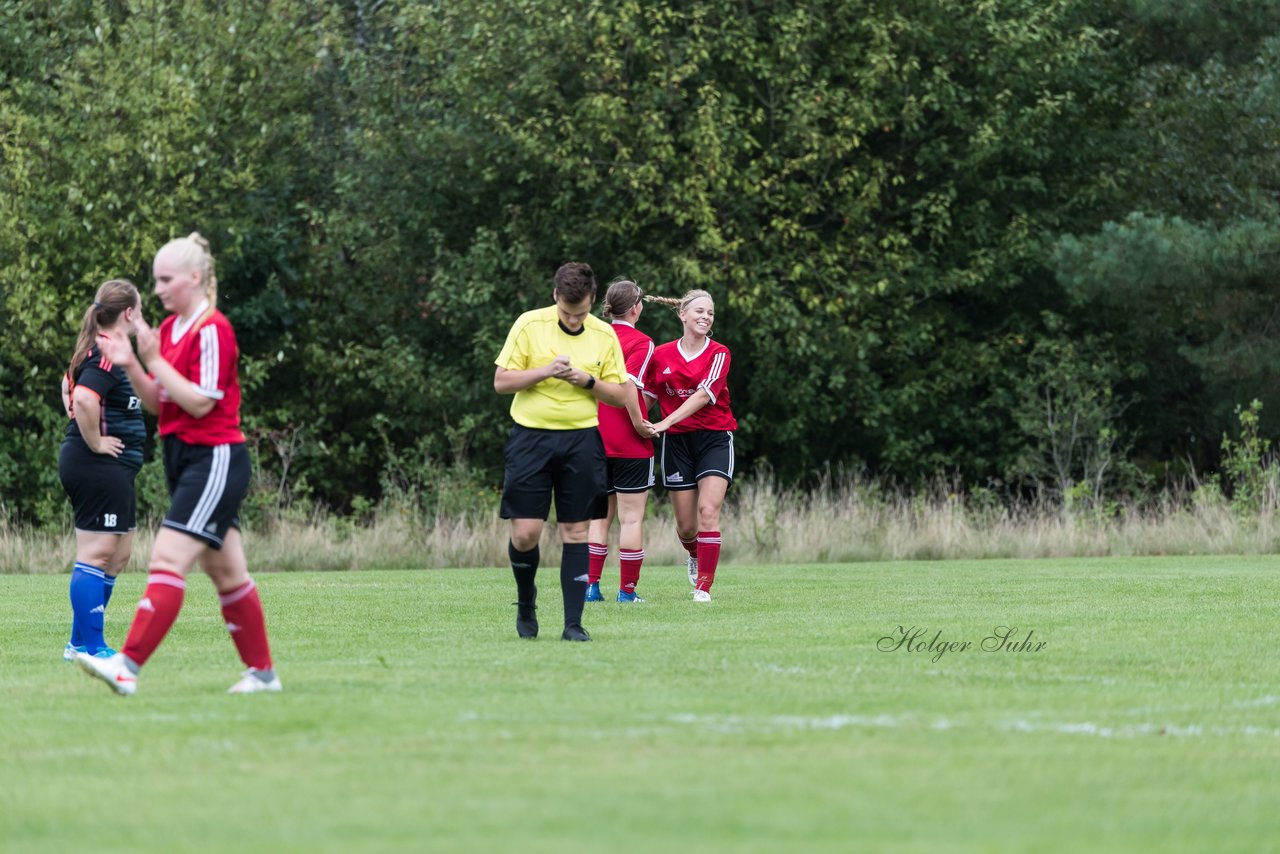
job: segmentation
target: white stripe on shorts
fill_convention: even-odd
[[[221,499],[225,489],[229,466],[230,446],[225,444],[213,446],[210,473],[203,492],[191,516],[186,523],[186,527],[195,532],[202,532]]]

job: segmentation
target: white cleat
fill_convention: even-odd
[[[695,589],[692,597],[694,602],[709,602],[713,600],[709,591],[696,589]]]
[[[698,575],[698,561],[696,557],[690,556],[687,559],[687,564],[688,576],[691,586],[696,586]]]
[[[240,680],[227,691],[232,694],[266,692],[282,692],[282,684],[278,676],[273,674],[270,680],[265,680],[260,677],[260,672],[254,668],[250,668],[245,671]]]
[[[137,675],[128,668],[123,653],[118,653],[108,658],[99,658],[83,653],[76,653],[75,662],[87,673],[105,682],[118,694],[125,696],[133,695],[137,688]]]

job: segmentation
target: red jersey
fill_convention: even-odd
[[[158,422],[160,436],[174,436],[189,444],[208,446],[245,442],[239,426],[241,392],[238,377],[238,347],[233,329],[226,317],[215,309],[201,311],[193,323],[184,327],[176,315],[168,316],[159,328],[161,356],[196,387],[199,392],[215,401],[214,406],[204,417],[196,418],[172,401],[162,386],[159,390],[160,398]]]
[[[607,457],[620,458],[649,458],[654,456],[653,441],[636,433],[626,409],[601,403],[598,407],[599,427]],[[623,352],[628,381],[635,385],[635,391],[642,413],[647,409],[643,395],[645,374],[654,349],[652,339],[628,323],[614,320],[611,327],[617,335]]]
[[[672,434],[693,432],[697,430],[736,431],[737,424],[730,407],[730,399],[727,381],[731,359],[730,352],[726,346],[709,338],[700,352],[686,355],[681,346],[680,339],[658,346],[654,351],[645,380],[645,393],[656,397],[663,419],[673,413],[700,388],[707,389],[711,402],[692,415],[670,428]]]

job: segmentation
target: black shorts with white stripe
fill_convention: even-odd
[[[655,480],[654,457],[634,458],[608,457],[607,462],[607,494],[646,492],[654,486]]]
[[[238,510],[248,488],[250,477],[250,462],[247,450],[243,443],[206,446],[189,444],[171,435],[163,439],[163,460],[171,501],[162,525],[181,531],[206,542],[214,549],[220,549],[228,530],[233,527],[239,528]]]
[[[735,457],[732,431],[707,430],[696,430],[685,433],[667,433],[663,435],[662,452],[663,485],[669,491],[693,489],[702,478],[710,476],[719,476],[732,483],[735,463]]]

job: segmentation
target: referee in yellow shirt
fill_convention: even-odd
[[[589,566],[587,539],[589,520],[606,515],[606,459],[597,427],[597,401],[625,408],[628,392],[624,359],[618,339],[608,323],[590,314],[598,287],[592,268],[584,263],[567,263],[555,273],[554,305],[523,313],[512,326],[496,362],[494,389],[501,394],[514,394],[511,412],[514,423],[506,448],[501,517],[511,521],[509,554],[518,592],[516,628],[520,638],[537,637],[535,577],[540,558],[539,540],[554,494],[558,526],[563,546],[560,574],[564,608],[563,640],[590,641],[581,624]]]

